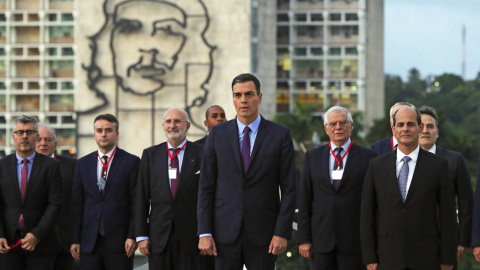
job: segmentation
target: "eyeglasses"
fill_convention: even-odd
[[[35,130],[18,130],[13,132],[13,133],[20,137],[23,136],[26,132],[27,136],[31,136],[37,133],[37,131]]]
[[[332,127],[336,127],[338,123],[339,124],[340,124],[341,127],[346,127],[349,122],[346,120],[343,121],[333,122],[328,123],[328,126]]]

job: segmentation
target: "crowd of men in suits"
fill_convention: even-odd
[[[462,154],[438,147],[436,141],[439,135],[438,118],[433,108],[423,106],[420,110],[405,102],[396,103],[389,112],[393,137],[374,143],[370,150],[355,144],[350,137],[354,126],[351,114],[346,108],[334,106],[324,114],[324,129],[330,139],[329,143],[306,152],[301,175],[299,195],[296,199],[296,187],[293,143],[288,129],[263,118],[259,113],[262,96],[259,79],[250,74],[240,74],[233,79],[231,88],[236,114],[236,119],[227,121],[222,107],[215,105],[207,109],[204,122],[208,135],[196,142],[186,140],[190,122],[187,112],[179,108],[171,108],[164,113],[163,126],[167,141],[144,150],[141,159],[118,147],[119,121],[111,114],[98,115],[93,121],[94,137],[98,149],[78,160],[56,155],[56,131],[47,125],[38,124],[35,118],[24,115],[16,119],[12,136],[16,149],[15,153],[0,159],[0,269],[72,269],[74,258],[80,261],[80,269],[132,269],[136,249],[148,257],[149,269],[184,270],[240,270],[244,268],[256,270],[274,269],[277,255],[283,253],[291,236],[295,209],[295,200],[298,199],[298,235],[299,253],[312,262],[312,269],[343,270],[452,269],[471,245],[476,260],[480,262],[480,193],[475,203],[469,174]]]

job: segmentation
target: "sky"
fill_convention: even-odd
[[[384,66],[386,74],[399,75],[406,79],[410,69],[414,67],[418,69],[422,78],[431,75],[440,75],[444,73],[451,73],[462,76],[462,29],[464,24],[466,28],[466,39],[465,43],[466,55],[466,80],[473,80],[480,71],[480,0],[385,0],[385,27],[384,31],[385,45],[385,53]]]

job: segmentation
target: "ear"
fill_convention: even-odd
[[[191,123],[187,122],[186,125],[187,123],[187,131],[190,127]]]

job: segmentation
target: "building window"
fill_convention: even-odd
[[[333,13],[329,14],[329,20],[332,21],[341,21],[341,13]]]
[[[277,57],[281,58],[288,57],[290,56],[289,49],[287,48],[277,48]]]
[[[346,16],[346,21],[358,21],[358,17],[357,13],[347,13]]]
[[[303,47],[296,47],[295,50],[295,55],[298,56],[306,56],[307,54],[307,48]]]
[[[319,13],[312,13],[311,16],[311,21],[315,22],[322,21],[323,21],[323,14]]]
[[[348,55],[358,55],[358,52],[357,47],[346,47],[345,50],[345,54]]]
[[[307,15],[303,13],[298,13],[300,14],[295,14],[295,21],[298,22],[306,22],[307,20]]]
[[[319,47],[312,47],[310,50],[310,55],[313,56],[323,56],[323,48]]]
[[[287,13],[281,13],[277,14],[277,22],[289,22],[289,17]]]
[[[334,48],[329,48],[329,55],[334,56],[340,56],[341,54],[341,48],[339,47],[332,47]]]

